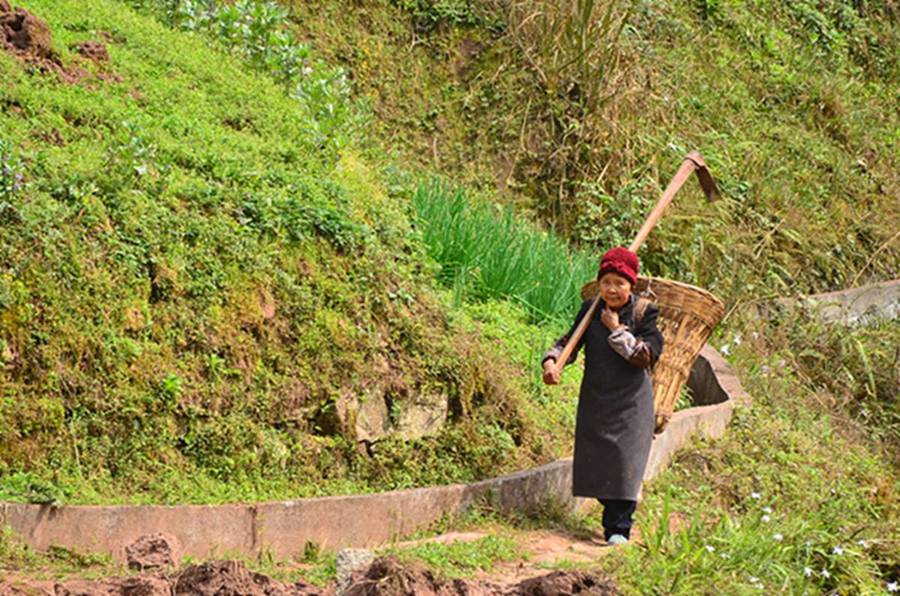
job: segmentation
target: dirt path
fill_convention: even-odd
[[[497,564],[489,571],[476,573],[475,578],[495,583],[503,587],[509,587],[528,579],[543,575],[554,569],[588,569],[596,564],[598,560],[611,549],[601,537],[582,538],[571,533],[558,530],[533,530],[516,532],[515,540],[527,556],[521,560]],[[490,533],[483,531],[468,531],[466,532],[450,532],[426,539],[399,543],[398,547],[409,547],[427,543],[450,544],[456,542],[472,542],[488,537]]]
[[[553,594],[615,595],[619,593],[611,581],[591,571],[599,559],[611,550],[602,539],[575,535],[561,530],[517,530],[512,537],[524,554],[516,561],[497,564],[490,570],[478,572],[471,578],[463,580],[441,580],[419,564],[402,562],[390,557],[377,559],[370,567],[355,573],[345,594],[349,596],[414,594],[499,596]],[[318,588],[302,581],[290,583],[279,582],[250,570],[242,563],[234,561],[214,561],[187,567],[176,573],[145,574],[123,578],[48,580],[24,574],[0,578],[0,596],[19,596],[25,594],[48,596],[137,596],[161,596],[171,594],[240,594],[249,596],[290,595],[313,595],[330,596],[336,593],[336,585]],[[491,536],[492,530],[451,532],[419,540],[399,543],[393,547],[401,550],[430,543],[448,545],[461,542],[473,543]]]

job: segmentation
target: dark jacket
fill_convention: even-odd
[[[648,458],[655,425],[652,386],[647,368],[658,359],[663,347],[663,338],[656,325],[658,310],[654,304],[648,306],[639,321],[635,321],[634,310],[636,301],[633,297],[619,312],[619,319],[626,327],[611,333],[600,319],[604,305],[602,300],[569,362],[574,361],[578,349],[585,348],[585,369],[580,391],[576,423],[575,452],[573,466],[573,491],[576,496],[636,500]],[[591,302],[585,300],[569,332],[557,341],[543,358],[557,358],[566,342],[588,310]]]

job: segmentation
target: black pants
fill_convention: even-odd
[[[626,538],[630,538],[630,532],[632,525],[632,517],[637,505],[636,501],[629,500],[607,499],[598,499],[603,506],[602,524],[604,529],[604,536],[607,541],[613,534],[620,534]]]

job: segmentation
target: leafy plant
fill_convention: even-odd
[[[531,181],[529,185],[541,198],[540,211],[560,229],[570,229],[578,185],[598,175],[605,155],[600,151],[608,131],[607,106],[619,99],[631,83],[622,36],[634,4],[611,0],[600,2],[593,0],[528,0],[511,2],[507,17],[509,23],[508,36],[523,58],[536,92],[533,97],[536,107],[526,113],[527,122],[522,125],[540,139],[524,167]]]
[[[476,7],[476,3],[471,0],[391,0],[412,15],[414,27],[421,32],[428,32],[442,24],[469,26],[481,25],[492,26],[500,25],[496,18],[483,12],[483,7]]]
[[[23,166],[21,162],[15,154],[11,143],[4,139],[0,138],[0,210],[11,208],[8,202],[10,200],[24,188],[24,179]]]

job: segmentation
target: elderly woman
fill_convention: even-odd
[[[654,399],[648,369],[658,358],[663,348],[663,338],[656,325],[658,309],[647,301],[634,299],[632,289],[637,279],[639,264],[636,254],[621,246],[604,253],[598,275],[600,299],[597,312],[566,364],[573,362],[581,345],[585,346],[585,364],[577,411],[573,473],[573,492],[575,496],[596,498],[602,503],[604,535],[608,543],[613,545],[626,543],[629,539],[632,521],[654,433]],[[592,303],[588,300],[584,302],[569,333],[559,339],[543,357],[544,380],[545,384],[558,384],[561,368],[554,365],[565,345]]]

